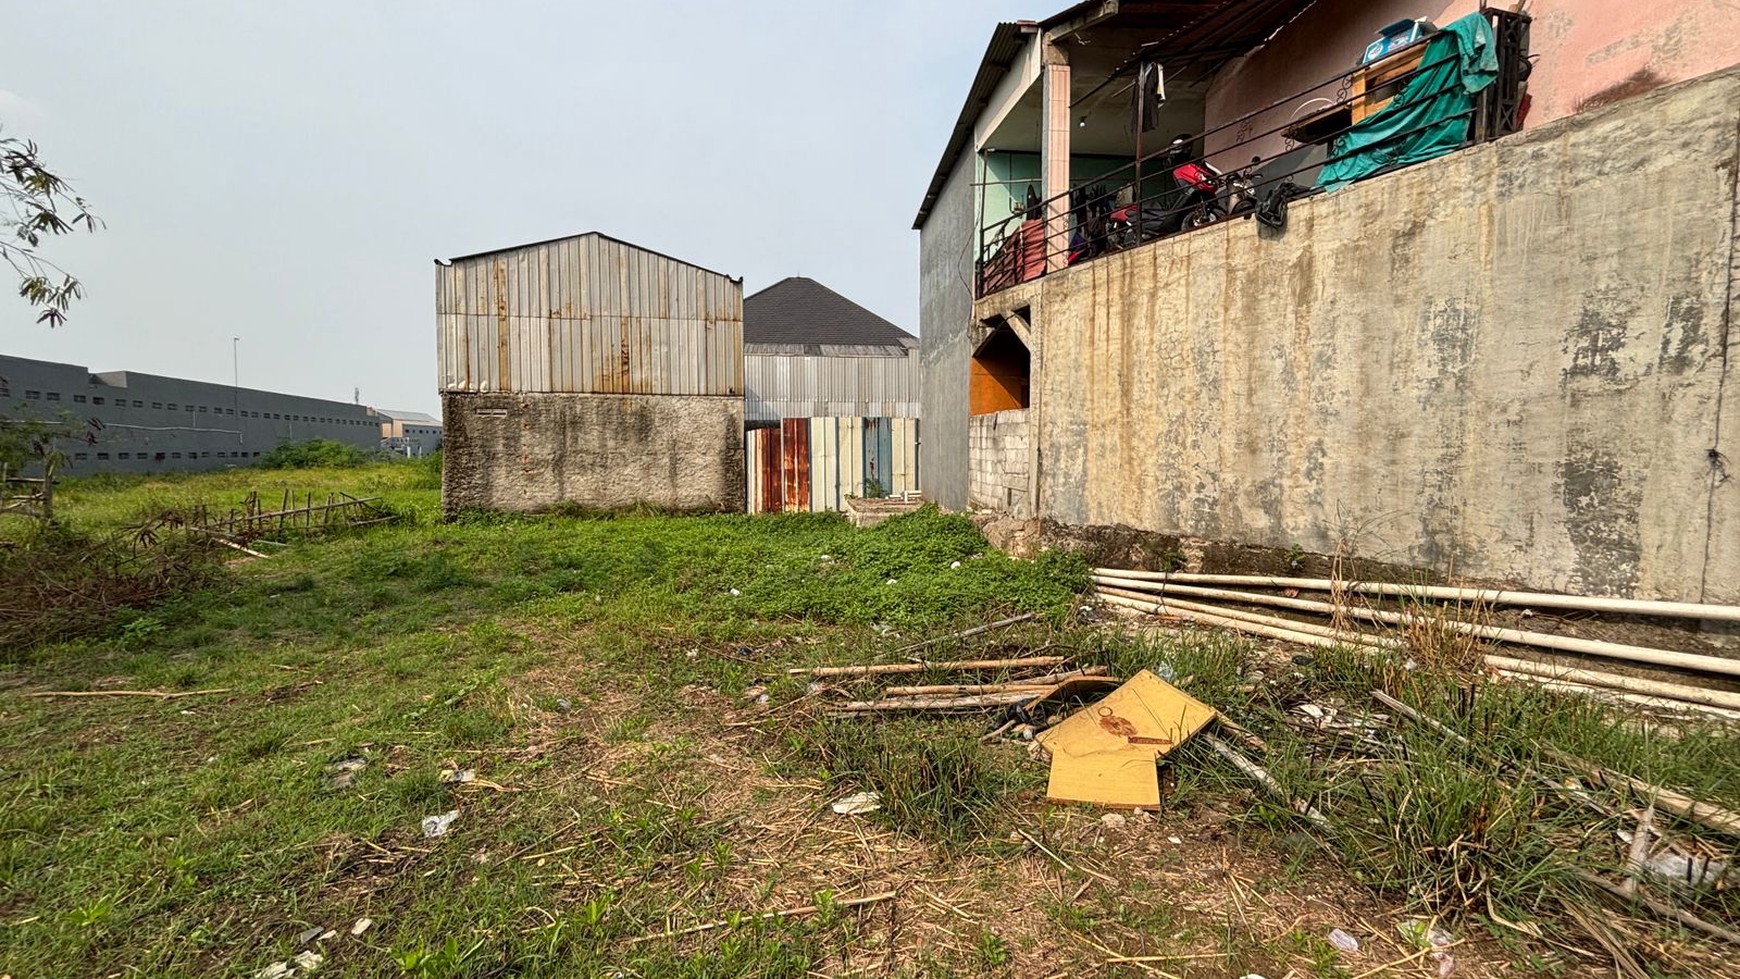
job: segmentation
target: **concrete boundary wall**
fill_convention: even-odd
[[[989,297],[974,306],[979,322],[1027,305],[1035,339],[1032,435],[1039,515],[1072,525],[1108,525],[1318,552],[1350,551],[1370,559],[1551,589],[1674,600],[1740,601],[1740,390],[1735,390],[1736,229],[1740,224],[1740,72],[1694,80],[1294,205],[1286,232],[1273,235],[1244,220],[1108,257]]]
[[[744,401],[737,397],[547,393],[481,394],[450,392],[442,395],[447,438],[443,459],[443,505],[449,515],[468,508],[536,512],[561,504],[600,510],[624,509],[644,504],[675,511],[743,511],[745,504],[743,456]]]

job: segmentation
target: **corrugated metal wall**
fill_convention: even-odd
[[[749,351],[745,357],[745,377],[748,419],[754,420],[826,417],[919,417],[921,397],[918,351],[909,349],[903,356],[866,356],[760,355]]]
[[[750,512],[842,511],[847,497],[865,497],[877,492],[891,496],[918,491],[919,420],[911,418],[863,417],[786,418],[779,428],[754,429],[746,434],[746,455]]]
[[[732,396],[744,392],[741,282],[595,233],[458,260],[438,268],[436,293],[440,384],[444,392],[561,392]]]

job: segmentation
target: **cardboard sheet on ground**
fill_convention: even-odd
[[[1207,725],[1216,711],[1144,670],[1110,694],[1041,734],[1037,740],[1053,755],[1047,797],[1054,801],[1080,801],[1119,807],[1153,807],[1158,805],[1157,760]]]

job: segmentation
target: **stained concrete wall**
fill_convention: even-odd
[[[926,498],[950,509],[964,509],[968,502],[968,374],[971,351],[969,338],[973,306],[971,287],[974,276],[973,257],[977,244],[973,179],[976,155],[963,153],[920,230],[920,344],[923,428],[920,485]]]
[[[1076,525],[1112,525],[1316,551],[1349,549],[1368,558],[1553,589],[1676,600],[1740,602],[1740,395],[1730,376],[1740,356],[1735,310],[1740,74],[1730,72],[1678,85],[1294,205],[1286,232],[1274,236],[1243,220],[1124,252],[988,297],[974,311],[981,320],[1026,305],[1034,317],[1039,515]]]
[[[642,505],[682,511],[741,511],[746,507],[743,450],[744,401],[731,397],[576,394],[474,394],[450,392],[442,395],[446,437],[443,465],[443,504],[449,514],[469,508],[538,512],[563,503],[591,509],[619,509]]]
[[[969,470],[970,502],[973,506],[999,510],[1017,517],[1031,516],[1031,467],[1032,451],[1028,410],[1017,409],[972,416],[969,424],[970,466]]]

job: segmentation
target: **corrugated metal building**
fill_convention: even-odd
[[[749,507],[753,511],[842,509],[845,497],[901,494],[917,490],[920,384],[916,337],[812,279],[791,276],[743,300],[748,433]]]
[[[676,510],[742,510],[745,491],[742,446],[744,416],[743,307],[741,280],[594,232],[437,262],[436,295],[440,379],[445,420],[443,498],[449,512],[472,507],[536,512],[560,504],[603,509],[645,505]]]

